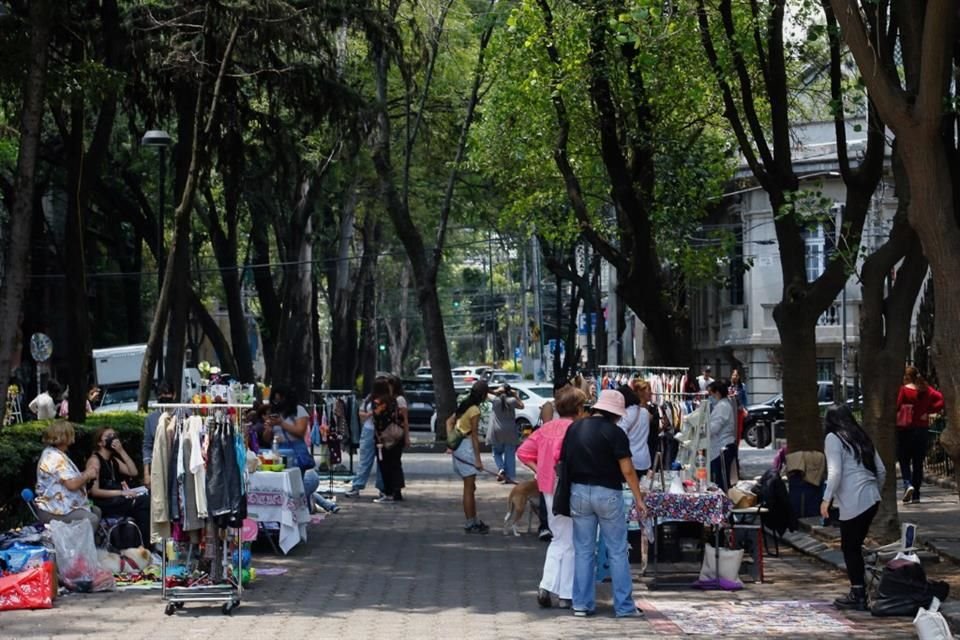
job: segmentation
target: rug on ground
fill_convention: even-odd
[[[801,634],[833,634],[854,632],[857,628],[855,624],[842,616],[825,601],[730,601],[722,602],[706,600],[700,601],[672,602],[639,600],[638,604],[644,611],[649,622],[658,632],[672,634],[679,633],[697,635],[755,635],[760,624],[765,635],[795,636]]]

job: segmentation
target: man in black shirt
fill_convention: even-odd
[[[632,579],[629,567],[626,518],[621,484],[626,481],[641,512],[644,508],[637,477],[633,466],[629,441],[626,435],[617,425],[617,421],[625,412],[623,396],[618,391],[604,390],[593,407],[591,416],[576,422],[567,430],[563,445],[563,457],[571,482],[571,497],[570,504],[574,533],[575,563],[573,594],[573,611],[575,616],[584,617],[595,614],[596,532],[599,523],[601,536],[607,548],[613,587],[614,609],[617,617],[641,616],[632,597]]]

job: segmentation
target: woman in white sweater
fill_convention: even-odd
[[[827,519],[831,501],[839,509],[841,546],[851,587],[849,594],[833,601],[837,609],[867,610],[862,546],[879,506],[880,490],[885,478],[885,467],[870,438],[855,419],[849,407],[845,405],[831,405],[824,417],[825,439],[824,449],[827,460],[828,476],[820,513]]]

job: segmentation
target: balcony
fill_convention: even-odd
[[[817,326],[824,327],[828,327],[841,326],[842,320],[841,304],[835,301],[820,317],[817,322]]]

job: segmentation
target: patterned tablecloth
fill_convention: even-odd
[[[271,472],[263,471],[254,473],[249,476],[247,495],[249,517],[259,522],[276,522],[280,524],[279,547],[285,554],[300,542],[307,540],[307,525],[311,518],[299,469],[289,469],[281,472]]]
[[[721,525],[727,520],[733,505],[727,496],[720,492],[675,494],[659,492],[646,494],[644,502],[650,515],[660,521],[667,520],[698,522],[709,525]]]

